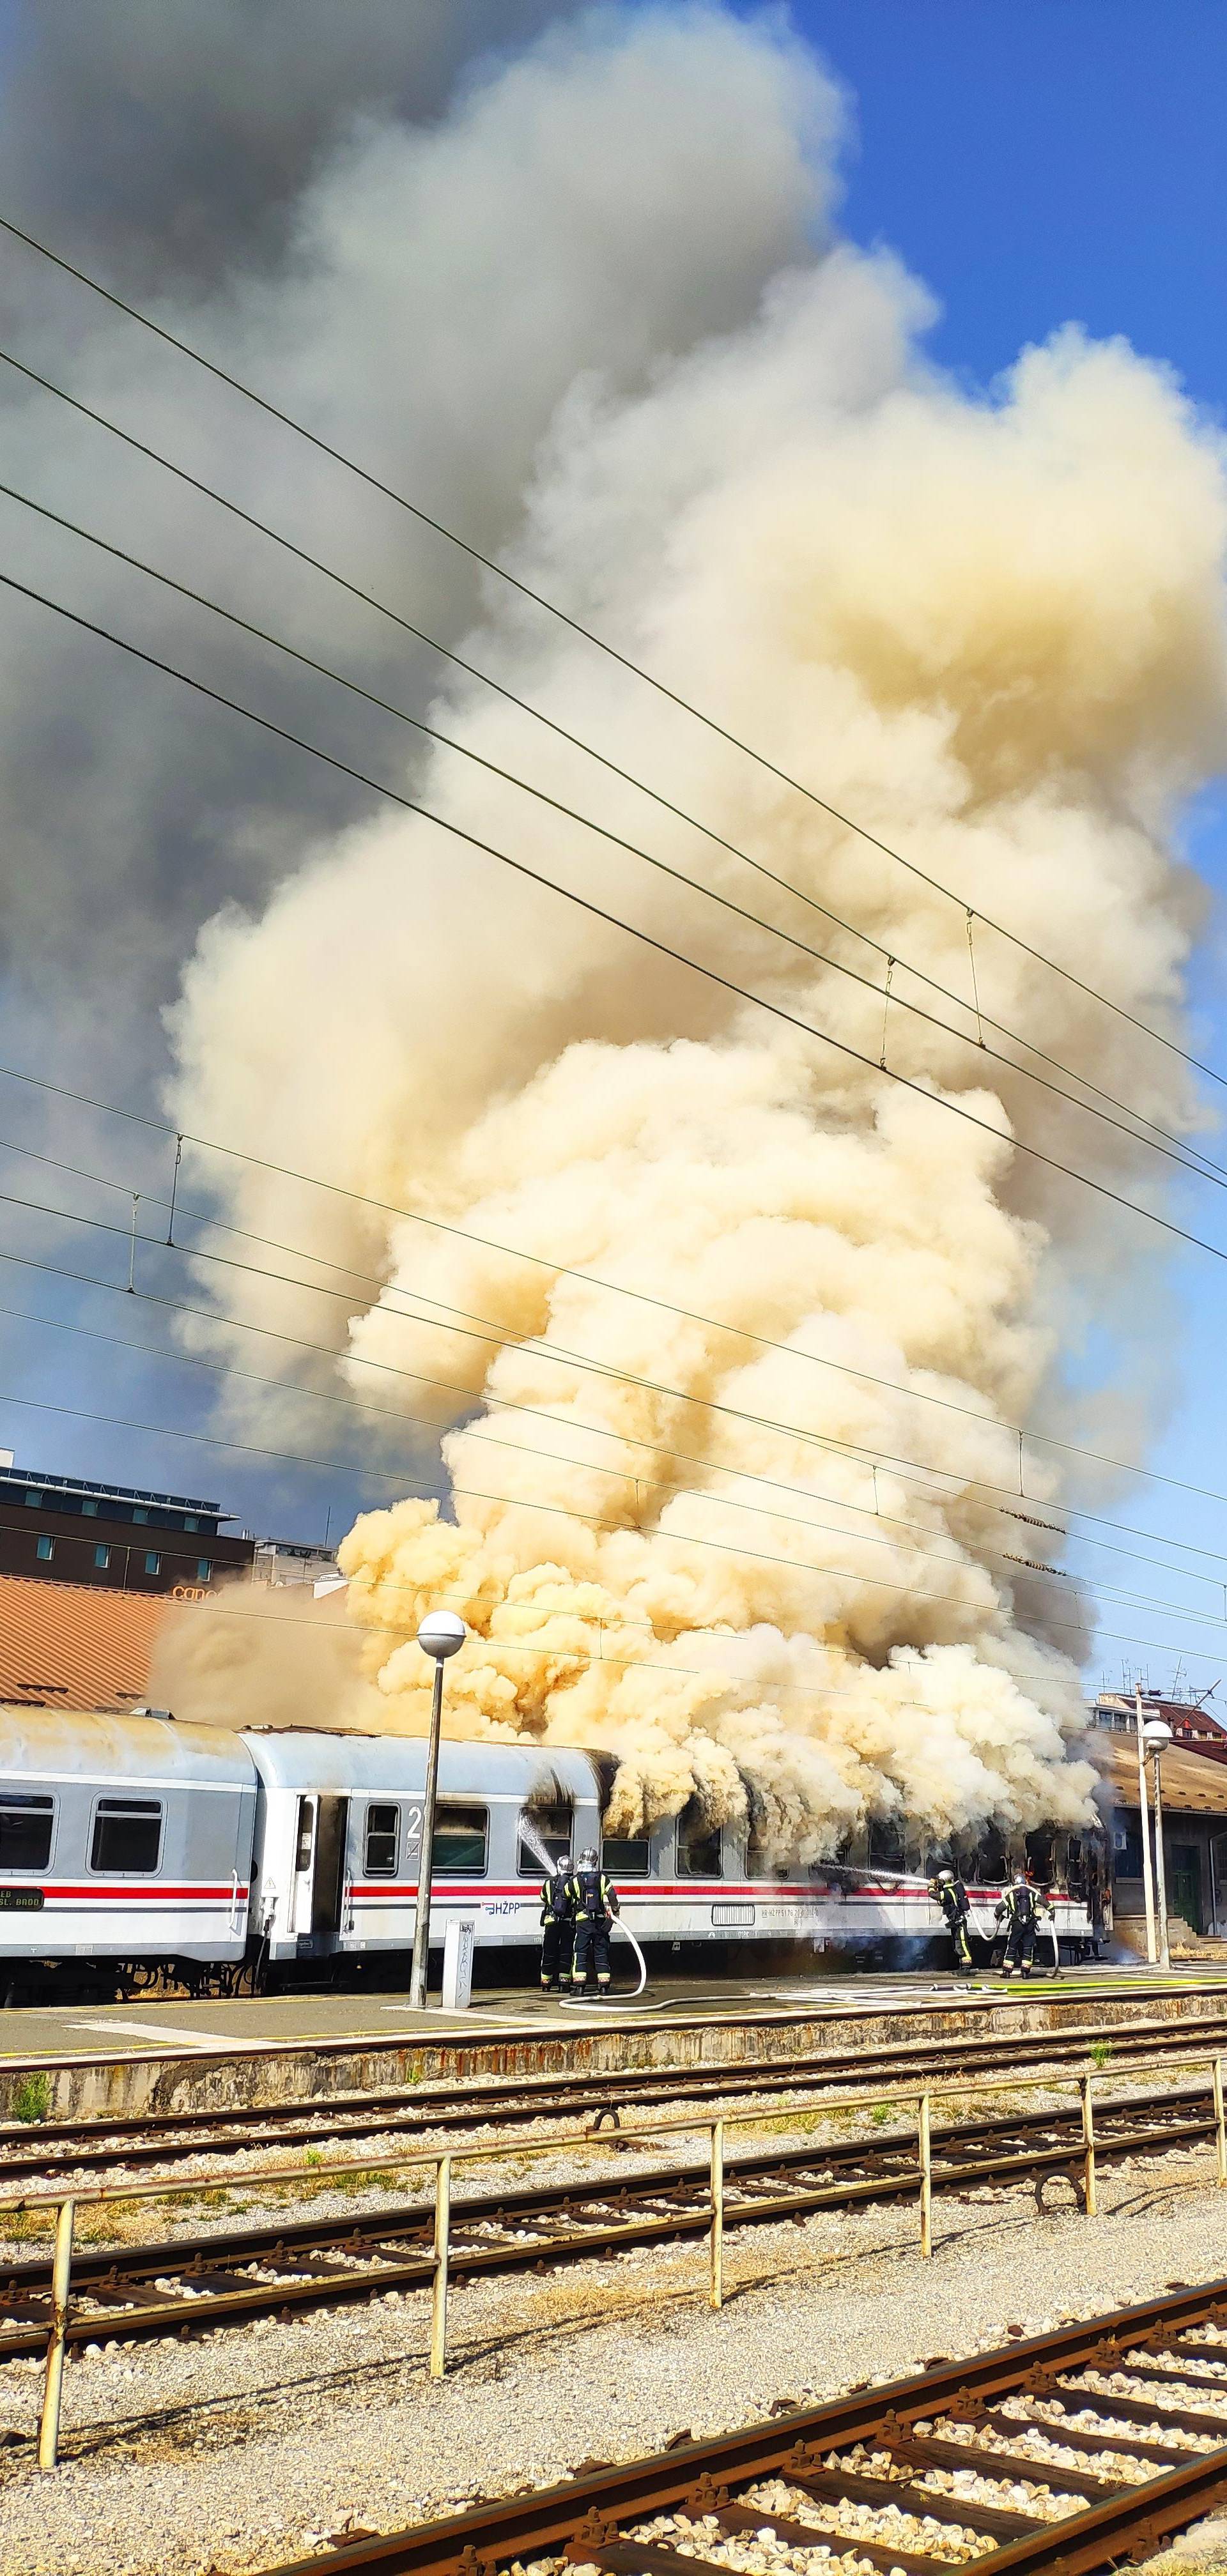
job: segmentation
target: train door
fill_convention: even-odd
[[[317,1799],[313,1796],[300,1794],[297,1805],[289,1918],[289,1932],[301,1937],[309,1933],[312,1927],[313,1902],[312,1898],[314,1861],[317,1825]]]
[[[345,1872],[349,1801],[347,1797],[327,1794],[317,1798],[310,1930],[316,1935],[335,1936],[341,1931],[345,1899]]]

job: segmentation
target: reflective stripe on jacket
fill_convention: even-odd
[[[567,1894],[578,1918],[597,1920],[607,1916],[611,1917],[619,1911],[618,1897],[612,1882],[604,1872],[599,1870],[584,1870],[574,1874],[567,1884]]]

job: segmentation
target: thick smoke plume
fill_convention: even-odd
[[[334,1342],[355,1396],[440,1425],[451,1501],[411,1500],[361,1519],[342,1547],[351,1608],[390,1728],[422,1729],[428,1676],[412,1637],[426,1608],[448,1604],[474,1632],[447,1679],[452,1732],[589,1744],[619,1759],[612,1819],[625,1832],[696,1797],[713,1817],[754,1810],[768,1843],[814,1853],[865,1816],[912,1815],[942,1833],[1087,1816],[1090,1770],[1072,1755],[1086,1627],[1076,1584],[1056,1573],[1061,1485],[1047,1450],[1020,1450],[1009,1424],[1094,1426],[1061,1379],[1089,1303],[1118,1334],[1122,1381],[1135,1375],[1128,1320],[1154,1291],[1146,1231],[1018,1151],[1018,1137],[1125,1190],[1157,1191],[1152,1159],[982,1050],[994,1020],[1173,1130],[1195,1122],[1177,1059],[965,912],[988,912],[1153,1025],[1176,1033],[1196,902],[1172,855],[1179,802],[1222,757],[1227,693],[1221,585],[1225,490],[1220,455],[1161,372],[1070,331],[978,400],[930,371],[919,348],[927,300],[896,263],[828,237],[838,102],[810,61],[779,34],[687,8],[600,17],[499,74],[462,113],[472,171],[518,136],[525,198],[554,173],[565,134],[579,207],[634,209],[631,104],[650,102],[668,258],[694,275],[687,327],[659,330],[639,381],[609,348],[574,349],[523,481],[511,566],[958,894],[952,902],[544,616],[487,588],[469,655],[800,891],[790,896],[473,685],[447,689],[433,712],[462,739],[875,982],[866,990],[443,753],[409,771],[397,742],[382,757],[431,807],[790,1013],[775,1019],[411,818],[363,821],[314,854],[255,919],[223,914],[201,937],[176,1022],[180,1122],[365,1194],[360,1207],[252,1173],[230,1191],[234,1221],[299,1248],[350,1293]],[[731,310],[714,309],[710,227],[739,192],[762,208]],[[319,1301],[271,1291],[262,1313],[319,1322]],[[529,330],[539,318],[534,274],[506,281]],[[1132,1430],[1120,1390],[1110,1396],[1116,1441]]]

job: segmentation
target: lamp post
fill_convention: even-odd
[[[1155,1859],[1159,1949],[1159,1963],[1164,1970],[1170,1970],[1170,1957],[1166,1887],[1162,1796],[1160,1763],[1163,1751],[1173,1740],[1172,1729],[1163,1719],[1153,1718],[1147,1721],[1143,1729],[1143,1742],[1153,1759],[1155,1826]]]
[[[431,1892],[442,1709],[443,1665],[464,1644],[467,1632],[463,1621],[453,1613],[444,1611],[429,1613],[418,1630],[418,1644],[435,1662],[432,1709],[424,1788],[410,1989],[410,2008],[418,2010],[426,2009]]]
[[[1140,1687],[1135,1692],[1135,1704],[1139,1797],[1139,1826],[1148,1964],[1153,1965],[1157,1963],[1156,1925],[1145,1760],[1144,1719],[1142,1693]]]

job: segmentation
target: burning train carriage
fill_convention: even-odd
[[[413,1939],[426,1749],[420,1740],[294,1731],[231,1733],[152,1715],[121,1717],[0,1709],[0,1989],[15,1999],[32,1984],[83,1983],[135,1990],[163,1969],[190,1988],[268,1975],[291,1979],[298,1964],[407,1955]],[[564,1864],[598,1841],[632,1932],[659,1955],[697,1944],[751,1957],[795,1943],[890,1963],[943,1955],[941,1919],[928,1894],[928,1875],[948,1858],[961,1867],[971,1896],[973,1936],[992,1941],[994,1908],[1011,1865],[1024,1855],[1049,1890],[1063,1955],[1084,1956],[1098,1945],[1108,1907],[1103,1855],[1093,1837],[1042,1834],[1012,1848],[990,1835],[973,1851],[922,1849],[877,1826],[825,1861],[780,1862],[747,1824],[713,1824],[695,1802],[636,1838],[601,1836],[611,1766],[575,1749],[461,1743],[442,1746],[431,1905],[432,1940],[441,1945],[450,1919],[472,1916],[478,1947],[520,1951],[537,1942],[542,1850]]]

